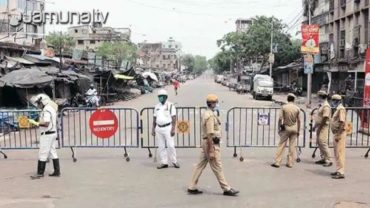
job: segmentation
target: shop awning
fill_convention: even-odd
[[[116,79],[128,80],[132,80],[135,78],[133,77],[120,74],[115,74],[114,77]]]

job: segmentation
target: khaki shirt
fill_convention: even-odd
[[[221,122],[219,117],[218,117],[216,112],[211,110],[212,109],[207,109],[202,116],[202,138],[204,139],[208,137],[208,136],[221,138]]]
[[[345,131],[345,125],[344,126],[343,123],[345,124],[346,121],[346,110],[342,104],[340,104],[337,108],[334,114],[333,115],[331,122],[331,129],[334,134],[343,132],[344,131]],[[343,129],[341,128],[341,122],[342,124],[343,125],[342,127],[344,127]]]
[[[316,124],[320,126],[329,125],[331,116],[331,107],[327,100],[326,100],[320,108],[319,107],[318,113],[315,120]],[[327,117],[327,121],[326,123],[322,123],[325,117],[326,119]]]
[[[293,126],[297,124],[297,119],[299,116],[300,112],[300,108],[296,105],[294,103],[290,102],[290,103],[283,105],[281,110],[280,112],[279,119],[283,120],[282,121],[282,124],[286,126]]]

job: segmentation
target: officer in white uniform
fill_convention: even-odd
[[[29,119],[29,122],[34,125],[39,126],[41,135],[40,138],[39,157],[36,175],[30,177],[33,179],[38,179],[43,177],[45,169],[47,158],[53,159],[54,173],[48,175],[54,177],[59,177],[61,173],[60,172],[60,166],[58,157],[56,149],[57,145],[57,111],[56,106],[47,95],[43,94],[39,94],[31,98],[31,103],[32,103],[39,108],[43,110],[40,115],[39,122]]]
[[[175,168],[180,168],[176,158],[176,153],[174,140],[176,123],[176,109],[173,103],[167,101],[168,97],[167,90],[161,89],[158,93],[158,98],[160,103],[155,106],[154,113],[152,135],[156,137],[158,142],[158,156],[159,154],[161,164],[157,168],[159,169],[168,168],[168,159]],[[167,144],[167,149],[165,148]]]

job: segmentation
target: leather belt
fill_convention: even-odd
[[[48,131],[46,132],[42,132],[41,135],[47,135],[54,134],[57,132],[55,131]]]
[[[163,128],[171,125],[171,123],[169,123],[162,125],[158,125],[158,127]]]

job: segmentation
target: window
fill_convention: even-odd
[[[172,48],[172,45],[169,45],[169,48]]]
[[[94,40],[90,40],[90,44],[95,44],[97,42]]]
[[[164,56],[163,54],[163,60],[167,59],[166,58],[165,54]]]
[[[74,33],[78,33],[78,29],[73,30],[76,32]]]
[[[166,68],[166,64],[163,64],[163,67]]]
[[[82,40],[78,40],[78,45],[83,45],[84,43],[84,41]]]

